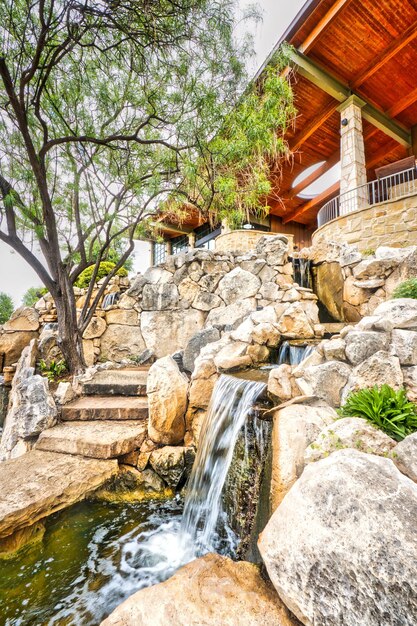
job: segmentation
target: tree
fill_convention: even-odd
[[[47,289],[43,287],[30,287],[23,296],[22,300],[22,304],[27,307],[32,307],[41,297],[47,293]]]
[[[8,321],[12,314],[14,309],[13,301],[10,295],[4,292],[0,292],[0,324],[4,324],[7,320]]]
[[[57,311],[60,347],[71,372],[83,369],[82,336],[110,279],[129,258],[135,237],[146,232],[157,204],[184,183],[184,168],[198,159],[202,148],[219,129],[225,114],[234,106],[241,91],[244,63],[250,47],[245,43],[236,45],[233,34],[235,9],[234,0],[117,0],[113,2],[94,0],[4,0],[0,5],[0,196],[0,240],[6,242],[30,264],[53,297]],[[127,241],[125,250],[95,296],[91,298],[99,264],[121,238]],[[84,309],[77,315],[72,285],[76,279],[93,261],[95,267]]]

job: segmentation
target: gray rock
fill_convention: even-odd
[[[224,276],[220,281],[216,292],[222,299],[226,305],[232,304],[241,299],[246,299],[255,295],[258,291],[260,289],[261,283],[258,277],[251,273],[241,269],[240,267],[236,267],[236,268]]]
[[[302,377],[297,380],[297,384],[306,395],[314,395],[326,401],[330,406],[335,407],[340,406],[342,392],[349,379],[351,373],[351,369],[349,365],[345,363],[337,361],[329,361],[322,364],[305,368],[302,374]]]
[[[158,358],[170,354],[179,349],[183,349],[193,335],[203,327],[205,319],[205,313],[192,309],[187,310],[147,311],[142,312],[141,317],[141,331],[147,348],[151,349]]]
[[[191,373],[194,369],[195,360],[198,356],[202,348],[209,343],[214,342],[220,339],[220,333],[217,328],[209,327],[198,332],[191,337],[184,350],[183,359],[183,364],[185,369]]]
[[[356,417],[339,419],[322,431],[314,442],[307,448],[304,458],[305,463],[315,462],[342,448],[352,448],[364,452],[381,456],[387,456],[392,449],[396,446],[396,442],[383,432],[375,427],[365,419]]]
[[[222,329],[226,327],[229,329],[234,329],[252,312],[256,310],[256,300],[253,298],[246,298],[225,307],[221,307],[211,310],[208,315],[206,322],[206,326],[214,326]]]
[[[417,483],[417,433],[414,433],[408,436],[395,447],[392,457],[395,464],[401,472]]]
[[[256,254],[262,254],[269,265],[275,266],[280,265],[284,265],[287,261],[289,249],[288,242],[288,238],[283,235],[277,235],[275,236],[267,235],[260,238],[255,249]]]
[[[345,350],[346,346],[346,342],[342,338],[338,337],[330,340],[324,341],[322,345],[323,350],[326,360],[333,360],[346,361],[346,354]]]
[[[364,280],[358,281],[360,280],[355,280],[353,281],[353,285],[358,288],[363,289],[374,290],[379,288],[380,287],[384,286],[385,282],[385,278],[369,278],[371,279]]]
[[[402,368],[403,375],[404,381],[404,385],[407,391],[407,395],[410,400],[417,403],[417,365],[412,367],[406,367]]]
[[[172,309],[176,308],[179,298],[178,287],[172,283],[162,283],[158,284],[148,284],[144,286],[142,294],[142,300],[141,305],[143,310],[148,311]]]
[[[401,365],[417,365],[417,332],[403,329],[394,329],[392,333],[392,345],[393,353],[399,358]]]
[[[308,466],[271,518],[262,534],[258,545],[272,583],[287,607],[307,626],[400,626],[414,626],[417,622],[417,580],[415,574],[415,564],[417,557],[417,534],[414,529],[417,516],[417,485],[398,471],[391,460],[352,450],[343,450],[334,453],[327,458]]]
[[[199,284],[203,290],[213,292],[217,287],[221,279],[224,275],[224,272],[213,272],[215,273],[206,274],[201,277]]]
[[[385,351],[379,351],[353,369],[342,395],[342,403],[344,403],[349,393],[364,388],[368,388],[377,385],[388,384],[395,389],[400,389],[403,385],[403,376],[400,365],[399,359]]]
[[[173,280],[173,274],[163,267],[165,266],[154,266],[156,267],[151,267],[146,270],[144,274],[144,277],[148,283],[155,284],[164,284],[169,282]]]
[[[357,365],[368,358],[372,355],[381,350],[387,350],[389,343],[389,337],[387,334],[370,331],[352,331],[346,337],[346,355],[348,359],[353,365]]]
[[[366,280],[376,278],[384,277],[394,269],[398,265],[398,261],[392,258],[388,259],[374,259],[365,259],[353,268],[353,274],[356,280]]]
[[[177,488],[185,472],[185,452],[186,448],[179,446],[165,446],[152,452],[149,459],[151,466],[154,470],[166,483],[169,487]]]
[[[384,302],[377,307],[372,315],[388,320],[391,323],[393,328],[398,328],[417,329],[417,300],[409,298],[401,298],[399,299],[395,299]]]
[[[148,281],[142,274],[138,274],[134,281],[133,282],[130,288],[126,293],[129,296],[133,297],[137,297],[141,295],[144,287],[148,282]]]
[[[200,291],[196,296],[192,304],[193,308],[204,311],[209,311],[222,305],[224,303],[219,296],[215,294],[211,293],[207,291]]]

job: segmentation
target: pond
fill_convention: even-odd
[[[166,540],[170,533],[178,530],[184,503],[179,498],[168,502],[159,501],[131,504],[113,504],[85,501],[54,515],[48,521],[46,531],[41,543],[27,547],[14,559],[2,561],[0,565],[0,621],[2,626],[96,626],[119,604],[135,591],[167,578],[178,566]],[[164,536],[164,545],[157,541],[152,542],[152,536],[158,528],[157,537]],[[161,529],[165,529],[164,535],[160,535]]]

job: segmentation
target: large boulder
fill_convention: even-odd
[[[337,420],[332,424],[323,429],[314,442],[310,444],[305,453],[304,460],[306,464],[317,461],[328,456],[335,451],[344,448],[351,448],[381,456],[387,456],[398,443],[392,439],[382,431],[363,418],[353,417]]]
[[[257,306],[255,298],[245,298],[227,306],[213,309],[209,312],[206,322],[206,326],[212,326],[221,329],[228,328],[230,329],[237,328],[239,325],[250,313],[255,311]]]
[[[244,270],[239,267],[238,266],[222,278],[219,283],[216,292],[222,299],[226,305],[232,304],[241,299],[253,297],[257,293],[261,286],[261,282],[259,278],[253,274]]]
[[[258,567],[248,562],[234,562],[230,559],[216,554],[209,554],[183,567],[167,581],[139,591],[124,602],[103,622],[101,626],[185,626],[237,626],[264,626],[268,625],[281,626],[296,626],[297,622],[289,613],[276,594],[271,586],[260,574]]]
[[[384,333],[372,331],[353,331],[348,333],[345,339],[346,343],[345,353],[348,359],[353,365],[357,365],[368,358],[372,355],[381,350],[387,350],[389,343],[389,337],[387,333]]]
[[[340,321],[344,321],[343,304],[343,298],[344,280],[341,268],[338,262],[324,263],[313,267],[315,291],[319,299],[327,310],[331,317],[335,320]]]
[[[4,355],[3,367],[7,367],[10,366],[18,361],[24,348],[28,346],[32,340],[38,337],[38,331],[23,331],[6,332],[0,333],[0,354],[3,353]]]
[[[382,318],[391,323],[393,328],[400,328],[417,329],[417,300],[409,298],[401,298],[386,301],[378,306],[373,313],[374,316]]]
[[[269,266],[281,266],[286,264],[289,251],[289,239],[284,235],[265,235],[259,239],[255,249],[255,252],[265,258]]]
[[[34,308],[30,307],[21,307],[14,311],[14,312],[8,321],[4,325],[4,329],[7,331],[37,331],[40,327],[38,311]]]
[[[152,452],[149,460],[151,466],[158,475],[171,487],[176,488],[180,483],[185,471],[185,452],[188,449],[180,446],[165,446]]]
[[[178,303],[179,295],[177,286],[173,283],[160,283],[156,284],[146,284],[143,288],[141,305],[142,309],[148,311],[172,309],[176,308]]]
[[[32,344],[24,349],[14,377],[10,398],[10,409],[6,417],[0,447],[0,460],[12,458],[24,453],[28,450],[33,442],[43,430],[50,428],[56,423],[57,415],[57,409],[49,388],[47,379],[38,375],[34,375],[34,369],[36,354],[36,345],[34,341]]]
[[[197,358],[202,348],[209,343],[216,341],[220,339],[220,331],[216,328],[209,327],[196,333],[189,341],[184,349],[183,362],[184,367],[187,371],[192,372],[194,368],[195,359]]]
[[[343,390],[342,397],[342,404],[346,399],[348,394],[359,389],[372,387],[376,385],[388,384],[395,389],[400,389],[403,385],[403,375],[398,357],[392,355],[385,351],[378,351],[353,369],[349,377],[347,384]]]
[[[185,416],[187,405],[188,379],[179,369],[177,364],[171,356],[167,356],[155,362],[149,370],[147,381],[147,390],[149,409],[148,433],[150,438],[156,443],[168,445],[180,443],[184,439],[185,429]]]
[[[320,406],[310,406],[303,404],[294,404],[277,410],[274,414],[272,437],[272,455],[271,502],[273,511],[277,507],[304,469],[304,456],[306,448],[314,441],[325,426],[333,423],[337,415],[330,407],[324,405]]]
[[[295,371],[295,375],[301,375],[297,380],[297,384],[305,395],[314,395],[324,400],[333,407],[340,406],[342,393],[349,379],[351,372],[350,366],[345,363],[337,361],[329,361],[322,364],[309,366],[308,359],[304,364],[304,370],[302,366]]]
[[[165,356],[185,347],[192,336],[204,326],[205,316],[204,312],[192,309],[184,310],[162,311],[145,311],[141,313],[141,331],[147,348],[151,349],[157,358]]]
[[[392,348],[395,355],[398,356],[401,365],[417,365],[417,332],[411,330],[401,329],[394,329],[392,332]]]
[[[277,328],[278,332],[285,338],[292,339],[304,339],[313,338],[315,333],[313,328],[314,322],[309,318],[300,302],[295,302],[286,306],[278,321]]]
[[[406,475],[415,482],[417,482],[417,432],[408,436],[395,447],[392,457],[396,465],[402,473]]]
[[[134,326],[130,326],[122,324],[109,324],[101,337],[101,359],[119,362],[132,356],[139,355],[144,351],[146,347],[139,325]]]
[[[353,450],[341,450],[318,462],[309,465],[287,495],[266,526],[258,545],[270,578],[280,597],[293,613],[307,626],[399,626],[414,626],[417,622],[417,580],[415,574],[415,564],[417,557],[417,534],[414,529],[417,512],[417,485],[400,473],[391,460]]]

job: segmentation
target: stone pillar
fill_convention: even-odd
[[[193,249],[195,248],[196,236],[194,232],[192,232],[188,234],[188,245],[189,249]]]
[[[166,255],[168,256],[172,254],[172,242],[169,240],[167,240],[165,245],[166,249]]]
[[[226,218],[223,218],[221,222],[221,234],[227,234],[231,232],[231,230],[229,226]]]
[[[355,95],[351,95],[338,109],[341,115],[341,149],[340,216],[365,207],[368,204],[366,187],[360,187],[367,184],[365,156],[362,122],[362,116],[361,109],[366,103]]]

